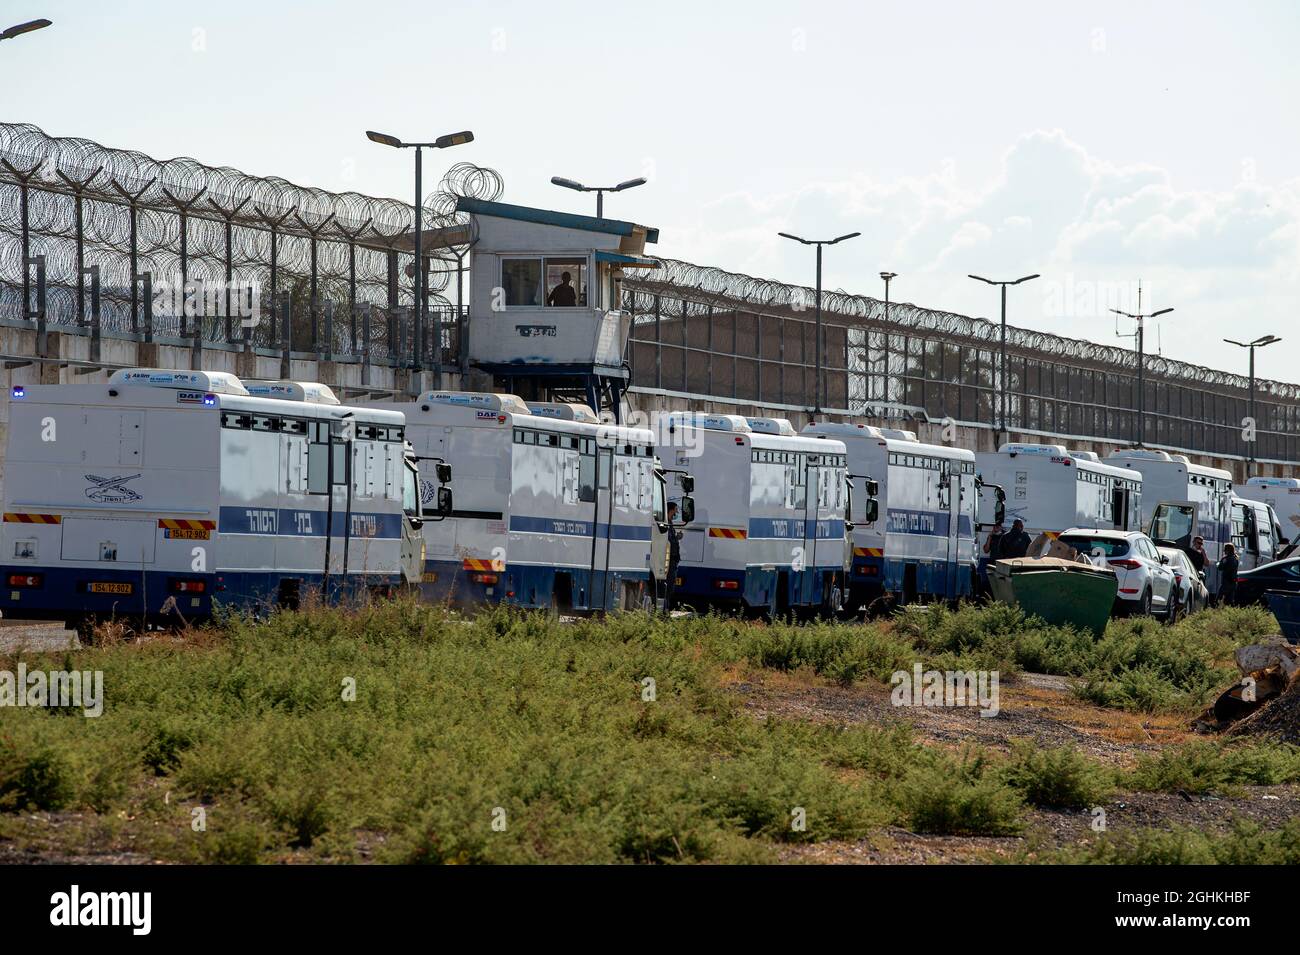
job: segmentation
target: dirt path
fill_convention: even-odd
[[[904,722],[915,728],[923,741],[956,747],[971,741],[1005,750],[1013,738],[1029,739],[1045,747],[1072,745],[1096,760],[1129,766],[1139,754],[1190,738],[1187,720],[1177,717],[1136,714],[1101,708],[1075,699],[1066,678],[1027,673],[1001,682],[1000,709],[996,716],[983,717],[976,707],[898,707],[891,703],[891,687],[868,683],[846,688],[825,685],[796,675],[766,673],[733,682],[730,688],[744,696],[744,706],[761,719],[769,716],[843,724],[866,722],[881,724]]]
[[[1030,739],[1045,747],[1070,745],[1093,759],[1120,767],[1132,765],[1140,755],[1194,738],[1185,717],[1136,714],[1093,706],[1074,698],[1067,678],[1027,673],[1001,683],[999,714],[985,719],[976,708],[895,707],[890,700],[890,687],[870,683],[841,689],[801,675],[764,672],[739,675],[729,687],[744,697],[744,706],[759,719],[778,718],[845,724],[869,722],[879,725],[904,723],[914,728],[921,743],[956,748],[968,742],[1005,750],[1014,738]],[[855,842],[833,842],[785,847],[780,851],[783,861],[797,863],[902,864],[931,863],[981,863],[1079,844],[1093,837],[1093,812],[1027,809],[1023,834],[1009,837],[922,836],[895,827]],[[1266,828],[1277,828],[1300,813],[1300,786],[1245,787],[1234,796],[1198,796],[1176,793],[1118,793],[1104,803],[1106,830],[1116,834],[1130,829],[1184,826],[1208,832],[1225,832],[1236,819],[1249,819]]]

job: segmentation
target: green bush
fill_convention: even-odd
[[[1020,812],[1023,803],[1019,794],[990,771],[985,756],[968,751],[958,760],[946,757],[913,767],[899,784],[896,797],[910,822],[911,831],[920,833],[953,835],[1006,835],[1018,833],[1022,828]]]
[[[1072,747],[1041,749],[1027,741],[1013,741],[1009,759],[1000,772],[1001,778],[1031,804],[1048,808],[1079,809],[1097,805],[1109,795],[1114,785],[1106,772]]]

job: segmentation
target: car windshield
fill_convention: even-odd
[[[1128,541],[1123,538],[1096,536],[1072,535],[1065,535],[1058,539],[1083,553],[1092,556],[1100,555],[1108,558],[1122,556],[1128,553],[1129,547]]]

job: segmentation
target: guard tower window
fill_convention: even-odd
[[[506,306],[541,306],[546,295],[542,285],[542,260],[538,258],[502,260],[502,286]]]
[[[587,307],[587,260],[582,257],[563,257],[539,258],[510,257],[502,260],[501,285],[504,295],[504,304],[508,307]]]
[[[547,292],[546,305],[554,307],[585,307],[587,303],[586,258],[546,258],[545,263],[546,287]]]

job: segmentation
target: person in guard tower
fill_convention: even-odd
[[[561,284],[552,289],[547,298],[547,305],[554,307],[575,307],[577,303],[576,291],[571,282],[571,273],[566,271],[561,274]]]

